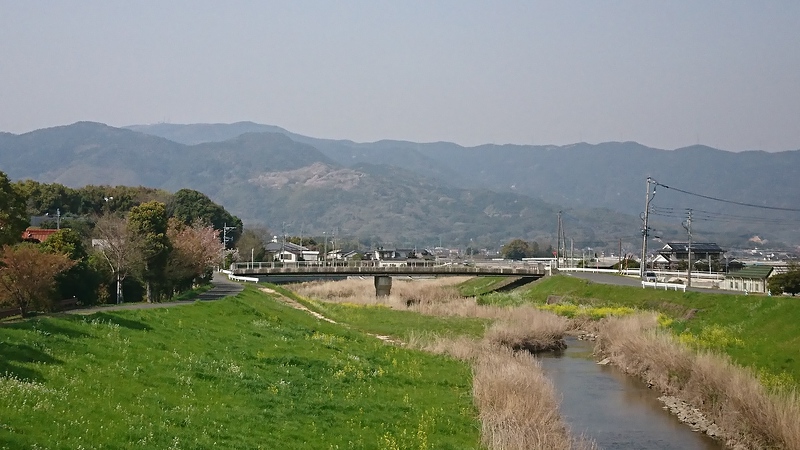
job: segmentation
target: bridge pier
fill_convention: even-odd
[[[374,275],[374,284],[376,292],[376,297],[389,296],[390,294],[392,283],[392,277],[385,275]]]

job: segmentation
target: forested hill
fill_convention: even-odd
[[[450,143],[419,144],[399,141],[382,141],[368,144],[304,137],[273,126],[245,123],[226,125],[155,125],[121,129],[95,123],[84,122],[17,135],[0,134],[0,166],[13,180],[26,178],[69,185],[104,184],[143,185],[170,190],[186,187],[203,192],[249,223],[263,223],[274,229],[286,224],[313,233],[338,228],[344,233],[394,245],[433,243],[442,240],[495,247],[513,237],[555,242],[557,210],[565,210],[565,227],[578,246],[617,247],[619,240],[632,249],[640,239],[638,214],[644,207],[645,180],[649,175],[667,185],[702,194],[750,203],[791,208],[800,196],[800,152],[765,153],[757,152],[732,153],[699,146],[671,151],[648,148],[635,143],[578,144],[570,146],[485,146],[466,148]],[[697,228],[697,239],[738,245],[757,235],[772,241],[797,242],[800,231],[784,221],[791,213],[785,211],[776,223],[733,220]],[[672,210],[671,217],[654,217],[654,225],[666,239],[679,239],[684,207],[729,214],[729,207],[660,188],[655,205]],[[157,133],[192,145],[145,133]],[[743,218],[754,214],[734,211]]]
[[[650,177],[674,189],[660,188],[654,204],[663,214],[653,218],[660,234],[666,236],[679,229],[688,209],[708,211],[706,228],[701,225],[698,230],[704,238],[726,243],[745,243],[752,237],[796,243],[800,241],[799,214],[775,208],[800,209],[800,151],[775,152],[752,151],[735,153],[699,145],[673,150],[656,149],[633,142],[581,143],[563,146],[495,145],[464,147],[448,142],[418,143],[402,141],[381,141],[370,143],[322,139],[298,135],[277,127],[248,123],[240,124],[209,124],[138,126],[139,131],[175,137],[200,139],[212,130],[219,136],[231,136],[242,126],[279,131],[296,141],[311,144],[340,165],[349,166],[361,163],[397,166],[455,187],[514,193],[541,199],[565,208],[605,208],[637,216],[644,208],[645,180]],[[768,207],[763,209],[740,206],[736,202]],[[705,197],[729,200],[735,203],[709,200]],[[688,191],[702,196],[689,195],[679,191]]]
[[[485,145],[474,147],[463,147],[449,142],[417,143],[402,141],[380,141],[372,143],[357,143],[345,140],[331,140],[302,136],[275,126],[241,122],[236,124],[142,125],[130,127],[139,131],[183,142],[210,141],[228,139],[247,131],[266,131],[283,133],[295,141],[310,144],[341,165],[346,166],[362,163],[393,165],[444,181],[453,186],[472,188],[480,187],[499,192],[510,192],[537,197],[567,207],[602,207],[634,214],[642,212],[646,177],[650,176],[665,184],[715,197],[729,198],[742,202],[789,208],[798,207],[796,198],[800,198],[800,150],[770,153],[761,151],[731,152],[700,145],[673,150],[656,149],[633,142],[581,143],[563,146],[503,145]],[[668,199],[670,206],[692,206],[689,201]],[[773,188],[779,184],[783,191],[777,194]],[[701,202],[700,207],[710,206]]]

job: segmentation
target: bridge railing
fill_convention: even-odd
[[[252,269],[261,270],[259,269],[302,268],[341,267],[396,267],[402,265],[402,267],[432,267],[446,265],[432,261],[422,261],[410,263],[402,262],[384,262],[376,260],[364,261],[351,261],[329,260],[327,261],[297,261],[277,262],[239,262],[231,264],[230,270],[234,271]]]
[[[510,266],[445,263],[430,261],[412,261],[408,262],[380,261],[302,261],[300,262],[249,262],[233,263],[230,267],[230,272],[237,275],[252,274],[358,274],[501,274],[543,274],[545,270],[540,270],[540,265],[520,264]]]

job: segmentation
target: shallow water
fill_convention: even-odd
[[[725,446],[700,432],[694,432],[663,408],[663,404],[657,400],[658,392],[650,389],[642,382],[625,375],[614,367],[597,365],[591,355],[593,343],[572,339],[567,340],[568,348],[561,353],[545,353],[537,355],[543,370],[553,382],[561,398],[560,412],[575,436],[583,435],[594,440],[600,449],[631,449],[720,450]]]

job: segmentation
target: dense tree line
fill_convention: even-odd
[[[13,183],[0,171],[0,307],[20,308],[24,315],[30,311],[51,309],[57,299],[75,299],[84,304],[139,300],[162,301],[209,279],[212,268],[220,264],[225,248],[221,235],[224,226],[232,246],[242,233],[242,222],[200,192],[184,189],[172,194],[165,191],[141,187],[109,186],[91,186],[75,189],[58,184],[48,184],[27,180]],[[32,217],[38,217],[42,228],[60,228],[42,243],[22,242],[22,236]]]
[[[513,239],[501,248],[501,255],[507,259],[519,260],[523,258],[548,257],[553,257],[554,248],[550,245],[545,248],[540,247],[539,243],[535,241],[529,242],[522,239]]]

